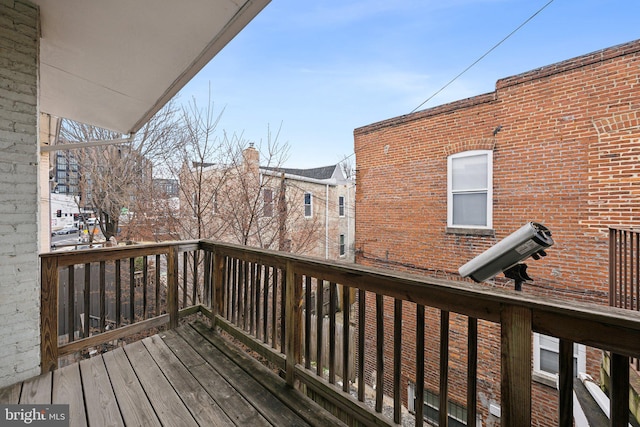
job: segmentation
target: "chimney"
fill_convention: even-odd
[[[251,171],[258,174],[259,170],[259,165],[260,155],[258,150],[254,146],[254,142],[250,142],[248,147],[243,152],[243,159],[245,166],[245,171]]]

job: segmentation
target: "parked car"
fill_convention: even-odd
[[[59,235],[77,234],[80,230],[76,227],[66,227],[59,230],[52,232],[52,236]]]

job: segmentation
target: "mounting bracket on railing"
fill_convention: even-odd
[[[522,291],[522,283],[528,280],[532,280],[532,278],[528,276],[526,272],[527,266],[525,263],[519,263],[515,265],[504,271],[505,276],[510,279],[513,279],[515,283],[515,291]]]

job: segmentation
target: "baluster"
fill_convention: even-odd
[[[199,278],[198,274],[199,254],[199,250],[195,250],[193,253],[193,282],[192,297],[191,306],[196,305],[198,300],[198,290]]]
[[[143,296],[143,320],[147,319],[148,315],[147,300],[147,296],[148,274],[148,258],[145,254],[143,257],[143,275],[142,282],[143,290],[142,288]]]
[[[440,355],[439,396],[439,426],[448,426],[448,380],[449,348],[449,320],[450,316],[449,311],[441,310],[440,341]]]
[[[365,336],[365,320],[366,302],[365,291],[359,289],[358,292],[358,355],[357,353],[358,361],[358,400],[364,403],[365,397],[364,367]]]
[[[106,328],[106,279],[106,265],[105,261],[101,261],[99,265],[99,282],[100,280],[99,287],[100,322],[100,332],[104,332]]]
[[[416,377],[415,414],[415,419],[416,427],[422,427],[424,424],[424,381],[425,369],[424,364],[425,358],[424,354],[425,350],[425,306],[418,304],[416,308]],[[476,424],[469,424],[467,425],[472,427]]]
[[[75,328],[75,279],[74,272],[75,266],[71,264],[68,268],[68,296],[67,294],[68,302],[68,341],[73,342],[75,338],[74,336]]]
[[[278,269],[274,266],[272,270],[273,272],[272,287],[273,291],[272,300],[272,336],[272,348],[277,348],[277,314],[278,292],[278,288],[277,284],[278,280]]]
[[[611,416],[610,423],[610,427],[624,427],[628,426],[629,420],[629,358],[615,353],[610,354],[611,371],[610,386],[611,384],[610,401],[610,412]]]
[[[261,322],[262,316],[261,308],[262,308],[261,294],[262,290],[261,288],[262,272],[262,264],[256,263],[255,290],[255,325],[256,337],[259,341],[262,336]]]
[[[311,287],[312,279],[309,275],[305,275],[305,286],[304,290],[305,304],[305,320],[304,324],[305,328],[304,339],[304,345],[305,369],[311,369]]]
[[[129,261],[129,289],[130,293],[129,297],[130,301],[129,310],[129,324],[135,323],[135,259],[133,256]]]
[[[381,413],[382,411],[384,387],[384,304],[383,295],[379,294],[376,294],[376,395],[375,408],[376,412]]]
[[[155,312],[155,316],[160,316],[160,259],[161,259],[158,253],[155,257]]]
[[[187,305],[188,283],[188,252],[183,252],[183,264],[182,273],[183,293],[182,304],[181,308],[185,308]]]
[[[343,359],[343,392],[348,393],[350,381],[349,380],[349,360],[350,350],[349,346],[350,340],[350,288],[343,285],[343,297],[342,295],[343,303],[342,309],[343,311],[343,349],[342,353]]]
[[[329,327],[329,381],[331,384],[335,384],[335,368],[336,346],[336,285],[334,282],[330,282],[329,287]]]
[[[120,327],[121,323],[121,291],[122,293],[121,286],[121,260],[115,260],[115,293],[116,315],[115,313],[116,328]]]
[[[323,353],[323,321],[324,317],[323,310],[324,301],[323,303],[324,289],[324,280],[317,279],[316,302],[316,329],[317,327],[316,336],[316,374],[319,376],[323,376],[323,359],[322,361]]]
[[[90,325],[90,311],[91,277],[91,264],[87,262],[84,266],[84,287],[83,300],[84,320],[83,337],[85,338],[89,337]]]
[[[280,351],[284,353],[285,352],[286,322],[286,303],[287,287],[286,272],[281,272],[280,277],[281,282],[280,303]]]
[[[573,342],[564,339],[560,339],[559,346],[559,379],[558,383],[559,387],[559,427],[573,427]]]
[[[394,423],[399,424],[401,420],[401,394],[400,383],[401,379],[402,337],[402,300],[398,299],[395,299],[394,304],[394,363],[393,384],[394,416]]]
[[[467,346],[468,350],[467,357],[467,426],[473,426],[476,424],[477,410],[477,336],[477,318],[468,317],[468,341]]]

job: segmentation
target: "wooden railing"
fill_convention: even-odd
[[[489,322],[500,327],[499,347],[494,350],[501,367],[500,384],[502,426],[531,426],[532,400],[532,331],[560,338],[558,417],[560,426],[571,426],[573,414],[573,342],[612,352],[611,426],[623,426],[628,424],[628,358],[640,353],[640,314],[613,308],[545,299],[470,283],[447,281],[359,266],[328,262],[289,254],[207,241],[78,252],[71,254],[47,254],[42,256],[43,315],[43,362],[86,345],[113,340],[121,329],[168,323],[174,327],[180,314],[178,307],[180,284],[178,254],[183,252],[198,253],[190,270],[197,286],[189,291],[197,294],[187,312],[201,311],[209,316],[213,325],[231,335],[279,369],[289,385],[298,387],[351,425],[387,425],[401,422],[402,397],[403,349],[410,341],[415,351],[410,357],[415,365],[415,423],[422,426],[425,376],[432,373],[425,371],[425,309],[440,312],[439,351],[439,377],[440,425],[446,425],[449,394],[450,316],[465,316],[467,327],[467,382],[466,387],[467,425],[475,425],[478,404],[477,377],[478,321]],[[154,317],[110,331],[59,346],[54,345],[57,332],[55,304],[58,271],[71,266],[159,255],[167,260],[167,305],[166,312],[152,310]],[[311,334],[312,314],[328,313],[330,326],[326,335],[318,326],[315,335]],[[337,353],[334,333],[339,322],[343,328],[342,353]],[[343,362],[337,371],[337,358],[356,357],[356,373],[348,372],[352,364]],[[374,392],[374,411],[365,404],[367,387]],[[382,415],[384,402],[391,402],[392,419]],[[329,343],[328,367],[322,361],[325,342]],[[329,310],[325,310],[324,289],[329,289]],[[354,345],[349,337],[352,328],[357,338]],[[414,331],[415,335],[403,335],[403,331]],[[406,325],[407,319],[415,319],[414,324]],[[391,347],[391,357],[384,350]]]
[[[609,228],[609,302],[610,306],[635,311],[640,311],[640,230],[621,229]],[[631,364],[636,371],[640,371],[640,358],[635,357],[631,359]]]
[[[210,278],[201,268],[199,244],[196,240],[175,243],[133,246],[65,252],[54,252],[41,255],[41,350],[42,370],[47,371],[57,368],[59,358],[105,344],[150,329],[165,326],[176,327],[179,318],[197,311],[202,303],[209,304]]]

